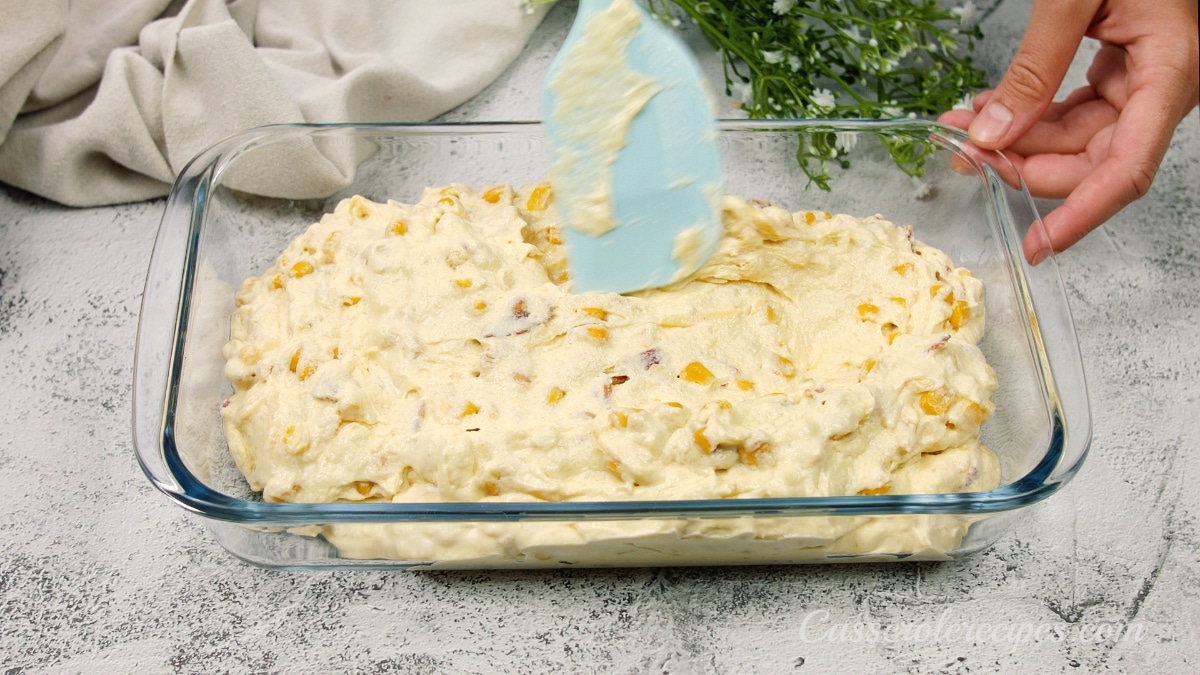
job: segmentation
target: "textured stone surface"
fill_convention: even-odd
[[[1034,508],[993,548],[961,563],[832,567],[638,570],[526,573],[270,572],[248,566],[227,555],[200,524],[153,490],[136,465],[130,442],[131,375],[138,306],[162,201],[83,211],[68,209],[0,187],[0,537],[0,672],[519,672],[542,671],[613,672],[1188,672],[1196,670],[1200,576],[1200,393],[1200,292],[1200,117],[1194,112],[1180,128],[1150,195],[1059,258],[1087,366],[1095,425],[1091,454],[1079,476],[1063,491]],[[555,9],[521,60],[479,98],[445,117],[452,120],[536,119],[540,79],[570,20],[570,6]],[[981,56],[995,80],[1018,41],[1030,2],[1007,0],[987,15]],[[879,622],[894,640],[831,641],[828,631],[836,622]],[[1091,629],[1134,625],[1130,638],[1093,640]],[[1041,640],[1021,640],[1023,627],[1044,626]],[[1086,67],[1077,64],[1070,77],[1078,84]]]

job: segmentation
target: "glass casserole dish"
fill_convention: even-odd
[[[363,567],[440,568],[690,565],[952,559],[984,549],[999,538],[1022,509],[1052,494],[1078,471],[1090,442],[1091,426],[1083,369],[1065,295],[1052,255],[1033,267],[1022,256],[1022,240],[1041,223],[1020,178],[1003,156],[972,148],[959,131],[924,122],[822,122],[741,120],[720,124],[726,193],[775,203],[791,211],[810,209],[864,216],[879,213],[894,223],[913,226],[916,238],[945,252],[984,283],[987,324],[980,348],[996,372],[995,413],[982,429],[982,441],[1000,457],[1001,485],[985,492],[653,501],[396,503],[390,502],[272,503],[253,491],[231,458],[222,430],[220,407],[232,389],[222,373],[235,294],[243,279],[261,273],[291,240],[348,196],[416,203],[424,188],[460,183],[474,187],[544,181],[550,161],[537,123],[462,125],[282,125],[259,128],[231,137],[202,153],[181,173],[167,203],[152,257],[141,312],[135,363],[134,440],[139,462],[152,483],[177,504],[202,517],[219,542],[234,555],[257,565],[279,568]],[[830,191],[812,186],[795,157],[814,134],[852,133],[857,140],[847,170],[831,164]],[[932,140],[922,188],[891,161],[886,145],[901,140]],[[499,543],[494,551],[478,556],[457,545],[480,536]],[[837,533],[856,531],[855,545],[838,544]]]

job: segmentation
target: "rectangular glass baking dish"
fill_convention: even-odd
[[[149,480],[178,505],[202,518],[222,545],[239,558],[269,568],[642,566],[954,559],[994,544],[1024,508],[1054,493],[1079,470],[1090,443],[1091,423],[1083,369],[1065,293],[1052,255],[1032,267],[1021,253],[1026,233],[1041,234],[1038,214],[1018,174],[1002,156],[973,148],[959,131],[921,121],[730,121],[719,123],[727,192],[797,210],[873,215],[913,227],[917,238],[942,250],[984,282],[988,326],[980,346],[998,375],[994,415],[982,429],[983,441],[1000,456],[1002,483],[994,490],[972,493],[759,499],[538,503],[268,503],[252,492],[230,458],[223,436],[218,406],[232,390],[223,377],[222,347],[228,338],[235,293],[244,277],[261,273],[291,240],[347,196],[416,202],[425,186],[535,183],[545,178],[550,163],[538,123],[455,125],[282,125],[257,128],[226,139],[198,156],[182,172],[169,196],[150,264],[141,311],[135,365],[133,420],[136,454]],[[812,185],[795,159],[805,143],[855,140],[846,170],[832,163],[829,192]],[[922,185],[894,165],[886,147],[904,140],[932,140]],[[502,550],[484,557],[459,553],[457,544],[477,535],[503,542]],[[831,536],[850,527],[856,534],[850,543]],[[436,547],[407,545],[416,541],[441,543]]]

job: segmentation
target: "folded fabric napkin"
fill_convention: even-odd
[[[200,151],[229,134],[263,124],[294,122],[403,122],[429,120],[469,99],[495,79],[516,57],[544,15],[544,9],[530,12],[520,0],[341,0],[335,3],[318,0],[121,0],[0,0],[0,181],[69,205],[90,206],[141,200],[166,194],[176,174]],[[246,189],[270,196],[299,196],[316,182],[325,185],[353,171],[353,158],[332,158],[301,150],[295,164],[247,177]]]

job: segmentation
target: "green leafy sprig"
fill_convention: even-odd
[[[853,119],[890,119],[906,117],[932,117],[961,103],[970,92],[986,85],[985,73],[973,64],[970,54],[983,33],[972,21],[975,10],[972,1],[958,8],[946,8],[930,0],[647,0],[651,12],[668,21],[676,20],[668,5],[673,5],[699,26],[706,38],[719,50],[723,61],[726,92],[750,118]],[[813,133],[798,153],[798,159],[811,181],[828,190],[827,162],[834,161],[844,168],[849,165],[846,156],[853,147],[852,134]],[[920,178],[930,145],[905,138],[883,139],[894,160],[907,174]]]

